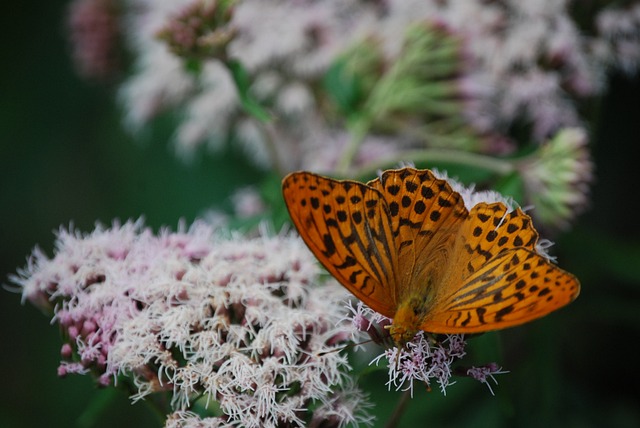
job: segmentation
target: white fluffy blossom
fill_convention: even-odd
[[[345,355],[339,352],[323,352],[345,342],[351,334],[349,326],[340,322],[345,291],[334,283],[315,286],[319,268],[300,240],[289,236],[263,237],[248,239],[236,236],[221,238],[206,223],[196,223],[188,229],[182,225],[176,233],[165,230],[156,235],[139,221],[106,228],[99,226],[90,235],[60,229],[54,258],[49,259],[40,251],[35,251],[27,267],[12,279],[21,286],[24,298],[41,307],[51,309],[67,340],[63,347],[60,374],[93,373],[103,385],[110,385],[119,374],[129,378],[138,390],[132,397],[135,401],[162,390],[171,395],[171,411],[177,412],[167,420],[167,426],[220,426],[220,415],[229,424],[247,427],[304,426],[311,420],[331,420],[329,427],[371,422],[365,412],[366,400],[347,375],[349,366]],[[207,405],[216,401],[222,413],[189,425],[184,421],[195,420],[189,412],[197,401]]]
[[[445,2],[431,1],[391,1],[381,4],[351,0],[327,0],[319,2],[280,0],[245,0],[237,3],[228,23],[234,34],[227,47],[230,57],[240,61],[249,72],[259,99],[269,104],[280,129],[249,139],[257,153],[263,153],[271,138],[289,148],[279,151],[281,167],[317,169],[304,147],[313,148],[314,132],[299,132],[314,129],[319,120],[323,128],[331,129],[321,105],[311,94],[317,93],[319,80],[340,55],[367,38],[379,40],[384,55],[392,59],[400,53],[406,29],[412,24],[428,21],[445,25],[463,41],[467,66],[462,76],[467,88],[483,88],[470,98],[465,115],[482,131],[505,130],[516,121],[533,123],[533,136],[540,139],[562,126],[577,124],[577,115],[563,88],[580,81],[581,96],[593,93],[598,86],[593,66],[587,56],[578,30],[567,14],[567,2],[532,1],[528,2],[511,1],[502,3],[461,0]],[[167,57],[171,55],[155,34],[180,10],[193,2],[168,2],[161,0],[129,0],[131,10],[136,12],[129,19],[128,33],[138,57],[138,70],[126,84],[122,93],[130,123],[141,125],[157,109],[176,106],[184,101],[185,116],[176,133],[177,144],[187,151],[204,141],[214,142],[222,140],[231,129],[240,106],[232,80],[207,60],[196,84],[185,67],[170,66]],[[261,83],[267,77],[274,83],[268,91]],[[308,159],[311,163],[300,166],[299,159]],[[545,65],[554,61],[560,65],[551,67]],[[330,132],[324,131],[323,137],[331,137]],[[548,85],[532,84],[542,80]]]
[[[402,59],[407,28],[427,23],[444,30],[436,37],[456,39],[458,48],[455,66],[449,65],[453,77],[443,86],[439,80],[427,81],[439,92],[457,89],[443,102],[421,95],[425,105],[438,105],[435,117],[425,115],[406,121],[384,117],[381,130],[368,129],[352,163],[357,166],[387,158],[389,149],[397,155],[408,148],[442,147],[498,153],[513,149],[513,138],[523,143],[544,141],[560,129],[581,125],[577,102],[602,92],[607,71],[616,67],[632,75],[640,63],[640,6],[637,1],[625,6],[603,6],[580,27],[572,15],[570,0],[554,1],[547,0],[488,2],[480,0],[391,0],[383,2],[366,2],[358,0],[242,0],[199,30],[213,32],[208,39],[198,32],[197,23],[206,21],[205,12],[227,3],[221,0],[125,0],[121,26],[134,60],[133,72],[119,88],[127,125],[137,131],[162,111],[174,109],[180,112],[174,137],[178,150],[187,155],[203,143],[215,148],[228,141],[241,142],[257,163],[285,172],[294,169],[335,172],[338,160],[350,152],[348,141],[355,138],[347,117],[337,118],[323,79],[353,48],[367,43],[379,49],[382,62],[372,69],[386,72]],[[196,11],[188,25],[224,54],[205,53],[198,57],[199,66],[194,68],[187,58],[173,52],[160,34],[187,11]],[[253,96],[270,120],[266,125],[247,111],[246,95]],[[229,67],[230,60],[241,64],[246,72],[245,87],[240,92]],[[383,153],[369,151],[367,140],[390,140]],[[90,32],[72,35],[80,48],[96,39]],[[586,33],[582,27],[593,28],[593,34]],[[379,82],[380,75],[365,76]],[[453,109],[452,99],[462,104]],[[179,30],[174,41],[179,44]]]

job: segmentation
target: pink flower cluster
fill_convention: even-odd
[[[104,81],[114,77],[119,69],[120,63],[119,52],[120,26],[118,8],[116,2],[109,0],[74,0],[70,5],[68,23],[73,52],[73,56],[78,72],[85,78]]]
[[[388,345],[386,351],[374,358],[370,363],[378,365],[383,359],[387,361],[389,379],[386,385],[391,389],[410,391],[412,396],[415,383],[425,384],[430,389],[432,382],[437,384],[444,395],[449,386],[455,383],[452,379],[453,375],[471,377],[488,385],[492,395],[493,393],[487,379],[491,379],[496,383],[494,375],[506,373],[495,363],[491,363],[478,367],[473,367],[460,371],[456,365],[466,354],[465,348],[467,344],[463,335],[458,334],[446,335],[431,335],[421,331],[403,349],[390,345],[390,337],[386,328],[393,321],[375,312],[360,302],[355,306],[347,305],[351,313],[349,318],[358,332],[366,332],[375,343]]]
[[[51,309],[64,337],[59,375],[92,373],[101,385],[109,385],[123,375],[138,389],[131,398],[138,400],[150,394],[163,391],[171,396],[171,405],[167,413],[178,412],[170,421],[191,420],[186,426],[201,426],[208,419],[249,427],[303,426],[310,421],[332,421],[328,426],[341,427],[348,423],[369,425],[366,399],[347,375],[348,365],[346,355],[331,351],[351,337],[350,325],[340,322],[345,291],[335,283],[314,286],[320,270],[301,240],[285,236],[246,238],[235,236],[222,237],[208,224],[197,222],[188,229],[182,224],[176,233],[165,229],[156,235],[139,221],[98,228],[87,235],[61,229],[56,244],[56,253],[52,260],[36,249],[26,268],[11,279],[22,288],[23,298],[44,309]],[[206,407],[211,402],[217,402],[222,412],[203,419],[189,412],[197,400]]]

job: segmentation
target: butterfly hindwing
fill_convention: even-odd
[[[531,250],[522,247],[503,251],[485,263],[473,273],[450,296],[438,302],[437,309],[430,314],[421,326],[426,331],[446,333],[475,333],[501,329],[518,325],[542,317],[574,300],[578,295],[580,286],[577,279],[569,273],[559,268],[540,255]]]
[[[397,254],[393,241],[388,208],[379,191],[361,183],[350,181],[340,181],[305,172],[299,172],[288,175],[283,182],[283,195],[292,220],[304,241],[321,263],[339,282],[371,308],[387,317],[393,317],[395,310],[395,298]]]
[[[510,212],[503,203],[481,203],[474,206],[458,231],[454,248],[434,300],[434,309],[427,317],[425,324],[429,324],[430,331],[452,333],[471,333],[505,328],[538,318],[568,303],[574,298],[579,287],[574,277],[558,268],[535,251],[538,235],[532,224],[531,218],[518,208]],[[563,290],[544,287],[551,280],[566,281],[568,289]]]

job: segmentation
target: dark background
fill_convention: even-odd
[[[36,244],[52,255],[53,231],[72,222],[79,230],[92,231],[94,222],[143,217],[154,230],[163,225],[175,227],[181,217],[190,222],[210,206],[228,206],[228,196],[234,187],[258,181],[264,175],[245,161],[240,152],[202,153],[189,163],[178,159],[168,141],[172,130],[159,124],[143,141],[133,139],[122,131],[121,114],[108,87],[93,85],[81,80],[73,71],[63,25],[65,1],[13,3],[1,15],[3,65],[0,69],[0,283],[8,284],[8,276],[21,267]],[[600,101],[598,118],[589,124],[597,178],[592,190],[592,207],[569,232],[557,237],[555,251],[562,267],[577,275],[582,281],[582,294],[576,302],[551,316],[519,328],[485,335],[472,341],[473,360],[499,361],[510,374],[499,376],[494,398],[484,386],[465,378],[449,388],[447,396],[418,389],[400,426],[413,426],[411,419],[430,426],[615,427],[640,427],[640,374],[637,347],[640,333],[640,216],[637,209],[640,132],[640,79],[612,75],[609,93]],[[157,426],[161,424],[143,402],[132,406],[125,394],[97,389],[89,376],[56,377],[61,340],[48,318],[29,304],[21,305],[19,295],[2,289],[0,295],[0,427],[81,426]],[[400,394],[386,391],[384,373],[363,377],[363,388],[372,392],[381,427]]]

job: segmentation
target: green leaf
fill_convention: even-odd
[[[101,419],[104,413],[108,412],[112,404],[117,398],[121,391],[112,387],[100,390],[90,402],[81,415],[77,418],[77,425],[82,428],[87,427],[92,427],[97,425],[97,421]]]

